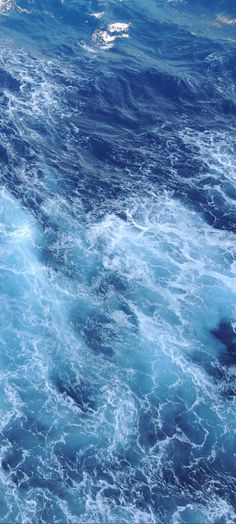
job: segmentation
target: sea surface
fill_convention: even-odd
[[[236,524],[236,176],[236,0],[0,0],[0,437],[0,524]]]

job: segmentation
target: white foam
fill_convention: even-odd
[[[236,24],[236,18],[230,18],[229,16],[222,14],[221,14],[217,16],[217,22],[221,24],[225,24],[231,26],[235,26]]]
[[[184,143],[192,147],[194,156],[202,161],[207,168],[204,173],[197,176],[202,179],[207,178],[209,175],[215,178],[219,184],[215,189],[221,193],[226,199],[223,183],[224,180],[228,180],[234,184],[236,179],[236,166],[234,150],[236,145],[233,131],[228,133],[228,136],[219,132],[206,131],[200,132],[187,128],[184,131],[180,132],[180,137]],[[231,200],[232,205],[235,205],[235,201]]]
[[[0,14],[2,11],[2,13],[12,10],[15,4],[14,0],[0,0]]]
[[[110,43],[115,41],[116,37],[109,34],[108,31],[103,30],[99,30],[95,32],[92,37],[95,42],[100,42],[100,41],[104,43],[105,44],[110,44]]]
[[[170,355],[174,347],[182,346],[184,351],[185,344],[188,351],[200,342],[194,339],[194,332],[202,336],[205,329],[214,327],[227,310],[234,314],[234,304],[236,289],[236,283],[234,267],[231,262],[227,263],[227,253],[233,255],[234,235],[225,231],[212,230],[197,214],[190,211],[167,195],[151,206],[149,202],[143,202],[138,210],[129,208],[127,214],[129,220],[125,222],[113,215],[107,215],[103,221],[93,226],[89,233],[91,244],[103,244],[103,266],[106,271],[113,271],[128,280],[130,286],[136,290],[133,296],[132,309],[138,319],[140,332],[142,333],[143,341],[156,343],[156,357],[161,349]],[[185,338],[183,334],[191,328],[193,339]],[[214,281],[214,300],[208,291]],[[121,317],[116,313],[114,318],[120,323]]]
[[[90,16],[92,16],[96,18],[97,19],[99,19],[103,17],[105,13],[106,12],[93,12],[95,13],[91,13]]]
[[[115,22],[117,23],[112,23],[108,25],[108,31],[111,33],[119,33],[128,31],[129,28],[131,24],[129,23],[125,23]]]
[[[129,38],[128,30],[131,24],[129,23],[114,22],[109,24],[106,28],[101,29],[97,29],[92,35],[92,39],[96,46],[102,49],[109,49],[113,47],[117,39],[124,38]]]

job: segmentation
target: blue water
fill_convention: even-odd
[[[23,524],[232,524],[236,522],[236,257],[236,158],[236,0],[0,0],[0,284],[1,288],[0,371],[0,522]]]

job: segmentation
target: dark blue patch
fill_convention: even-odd
[[[227,320],[222,320],[216,328],[212,330],[212,333],[218,341],[220,341],[225,347],[225,351],[221,351],[219,359],[221,364],[225,366],[232,366],[236,364],[236,333],[234,330],[231,322]]]
[[[154,412],[150,410],[146,411],[141,410],[139,416],[139,430],[140,438],[139,436],[140,445],[148,448],[152,447],[158,442],[159,438],[159,432],[157,428],[156,427],[156,419],[155,414]]]
[[[121,492],[119,489],[115,488],[113,488],[109,487],[102,490],[102,492],[103,496],[112,500],[114,500],[115,503],[119,505],[120,503],[119,497],[121,496]]]
[[[0,89],[9,89],[9,90],[14,92],[18,92],[20,88],[20,82],[4,69],[0,68]]]
[[[7,164],[8,164],[8,156],[6,148],[0,144],[0,162]]]
[[[101,280],[101,281],[99,285],[98,292],[102,294],[103,295],[114,292],[121,294],[124,294],[127,289],[127,284],[126,280],[117,273],[106,273]]]
[[[94,410],[95,406],[93,397],[89,387],[84,380],[80,378],[78,379],[73,372],[69,372],[65,370],[59,371],[54,371],[52,378],[53,383],[59,393],[61,393],[65,399],[67,398],[72,400],[81,411],[85,413],[89,411]]]
[[[4,457],[2,460],[2,467],[5,471],[9,472],[17,467],[23,456],[22,451],[15,446],[8,449],[6,453],[5,452]]]

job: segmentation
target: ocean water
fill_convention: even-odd
[[[236,159],[236,0],[0,0],[0,290],[1,294],[0,325],[0,523],[5,524],[232,524],[236,522],[236,343],[235,297],[236,293]]]

